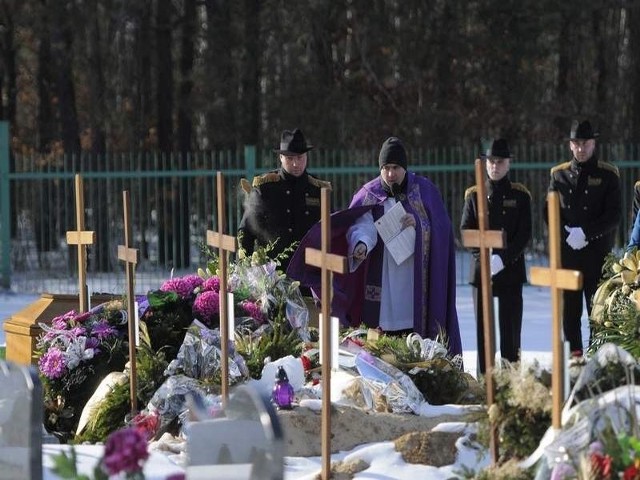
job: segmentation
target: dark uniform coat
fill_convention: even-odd
[[[252,254],[256,245],[263,246],[278,241],[270,255],[272,258],[300,240],[314,224],[320,220],[321,207],[320,202],[320,192],[323,187],[331,188],[330,182],[320,180],[306,173],[299,177],[288,174],[283,168],[254,177],[251,190],[246,197],[244,214],[239,226],[240,244],[248,256]],[[286,270],[288,259],[283,262],[282,269]]]
[[[614,245],[615,236],[621,217],[621,195],[618,169],[613,165],[599,161],[595,156],[582,164],[575,159],[552,167],[549,190],[558,192],[560,201],[561,263],[563,268],[582,271],[583,277],[583,289],[579,291],[563,290],[563,326],[565,337],[569,342],[571,350],[580,356],[583,348],[581,329],[581,323],[583,295],[587,305],[587,314],[591,313],[593,295],[596,291],[605,257]],[[564,227],[581,227],[589,244],[579,250],[574,250],[565,242],[568,235]]]
[[[551,177],[549,190],[558,192],[560,198],[561,232],[566,239],[565,226],[582,228],[589,244],[581,250],[573,250],[562,240],[562,254],[563,266],[576,263],[571,260],[586,257],[593,262],[596,256],[603,257],[613,248],[617,228],[621,218],[621,195],[618,168],[608,163],[599,161],[594,157],[581,164],[575,159],[558,165],[551,169]]]
[[[493,250],[493,254],[499,254],[504,264],[504,269],[493,277],[492,285],[494,294],[499,293],[501,287],[507,287],[517,284],[522,284],[527,282],[524,257],[525,248],[531,239],[532,231],[531,204],[531,195],[527,188],[519,183],[512,183],[507,176],[496,182],[488,180],[486,184],[486,190],[488,197],[488,209],[489,229],[494,230],[505,230],[507,239],[506,248]],[[461,222],[461,229],[478,229],[477,186],[472,186],[465,191],[465,201]],[[479,250],[473,249],[473,261],[469,282],[476,287],[480,287],[480,273]]]

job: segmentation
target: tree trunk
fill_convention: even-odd
[[[163,167],[172,158],[173,142],[173,69],[171,24],[172,18],[171,11],[172,7],[171,0],[158,0],[156,18],[156,41],[157,87],[156,94],[158,147],[163,158]],[[176,260],[175,241],[174,234],[175,230],[174,225],[178,212],[174,209],[175,203],[175,193],[172,186],[172,180],[160,180],[162,193],[157,204],[159,228],[158,254],[160,263],[167,266]]]

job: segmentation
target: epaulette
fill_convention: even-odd
[[[516,182],[512,182],[511,185],[511,186],[513,189],[521,191],[525,193],[530,197],[531,197],[531,194],[527,187],[521,183]]]
[[[617,167],[607,162],[602,161],[598,161],[598,167],[604,169],[609,170],[616,174],[618,177],[619,175],[619,171]]]
[[[308,175],[308,179],[309,183],[319,188],[328,188],[330,191],[332,188],[331,183],[328,181],[321,180],[314,177],[310,175]]]
[[[276,172],[268,172],[261,175],[255,176],[252,183],[253,187],[257,187],[264,184],[269,183],[280,181],[281,179],[280,175]]]
[[[571,162],[569,161],[558,165],[551,168],[551,175],[560,170],[564,170],[570,168],[571,164]]]
[[[639,189],[640,187],[640,180],[639,180],[637,181],[636,181],[634,185],[634,189]]]
[[[477,185],[475,185],[470,187],[465,190],[464,196],[465,200],[469,195],[471,195],[475,193],[477,189]]]

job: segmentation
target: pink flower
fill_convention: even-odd
[[[193,306],[193,314],[206,323],[210,323],[214,316],[219,313],[219,293],[214,291],[205,291],[196,297]]]
[[[264,315],[260,307],[257,303],[248,300],[244,300],[240,305],[245,312],[251,317],[260,322],[264,322],[265,320]]]
[[[64,353],[57,348],[51,348],[43,355],[42,355],[38,362],[39,368],[43,375],[51,379],[59,378],[65,373],[66,363]]]
[[[220,288],[220,281],[219,277],[215,276],[213,277],[208,278],[203,282],[202,287],[203,291],[207,291],[209,290],[219,292]]]
[[[149,456],[147,449],[147,441],[144,434],[135,428],[125,428],[112,433],[107,439],[104,451],[104,456],[102,460],[103,467],[108,475],[115,475],[121,472],[130,473],[135,473],[141,471],[144,463]]]
[[[163,283],[160,288],[161,291],[175,291],[181,298],[188,299],[192,297],[196,288],[203,284],[203,280],[197,275],[193,274],[191,275],[187,275],[183,277],[179,277],[168,280]]]

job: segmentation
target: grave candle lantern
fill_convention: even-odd
[[[272,400],[279,409],[291,409],[294,398],[294,389],[290,383],[286,372],[282,365],[280,366],[276,375],[276,381],[272,393]]]

